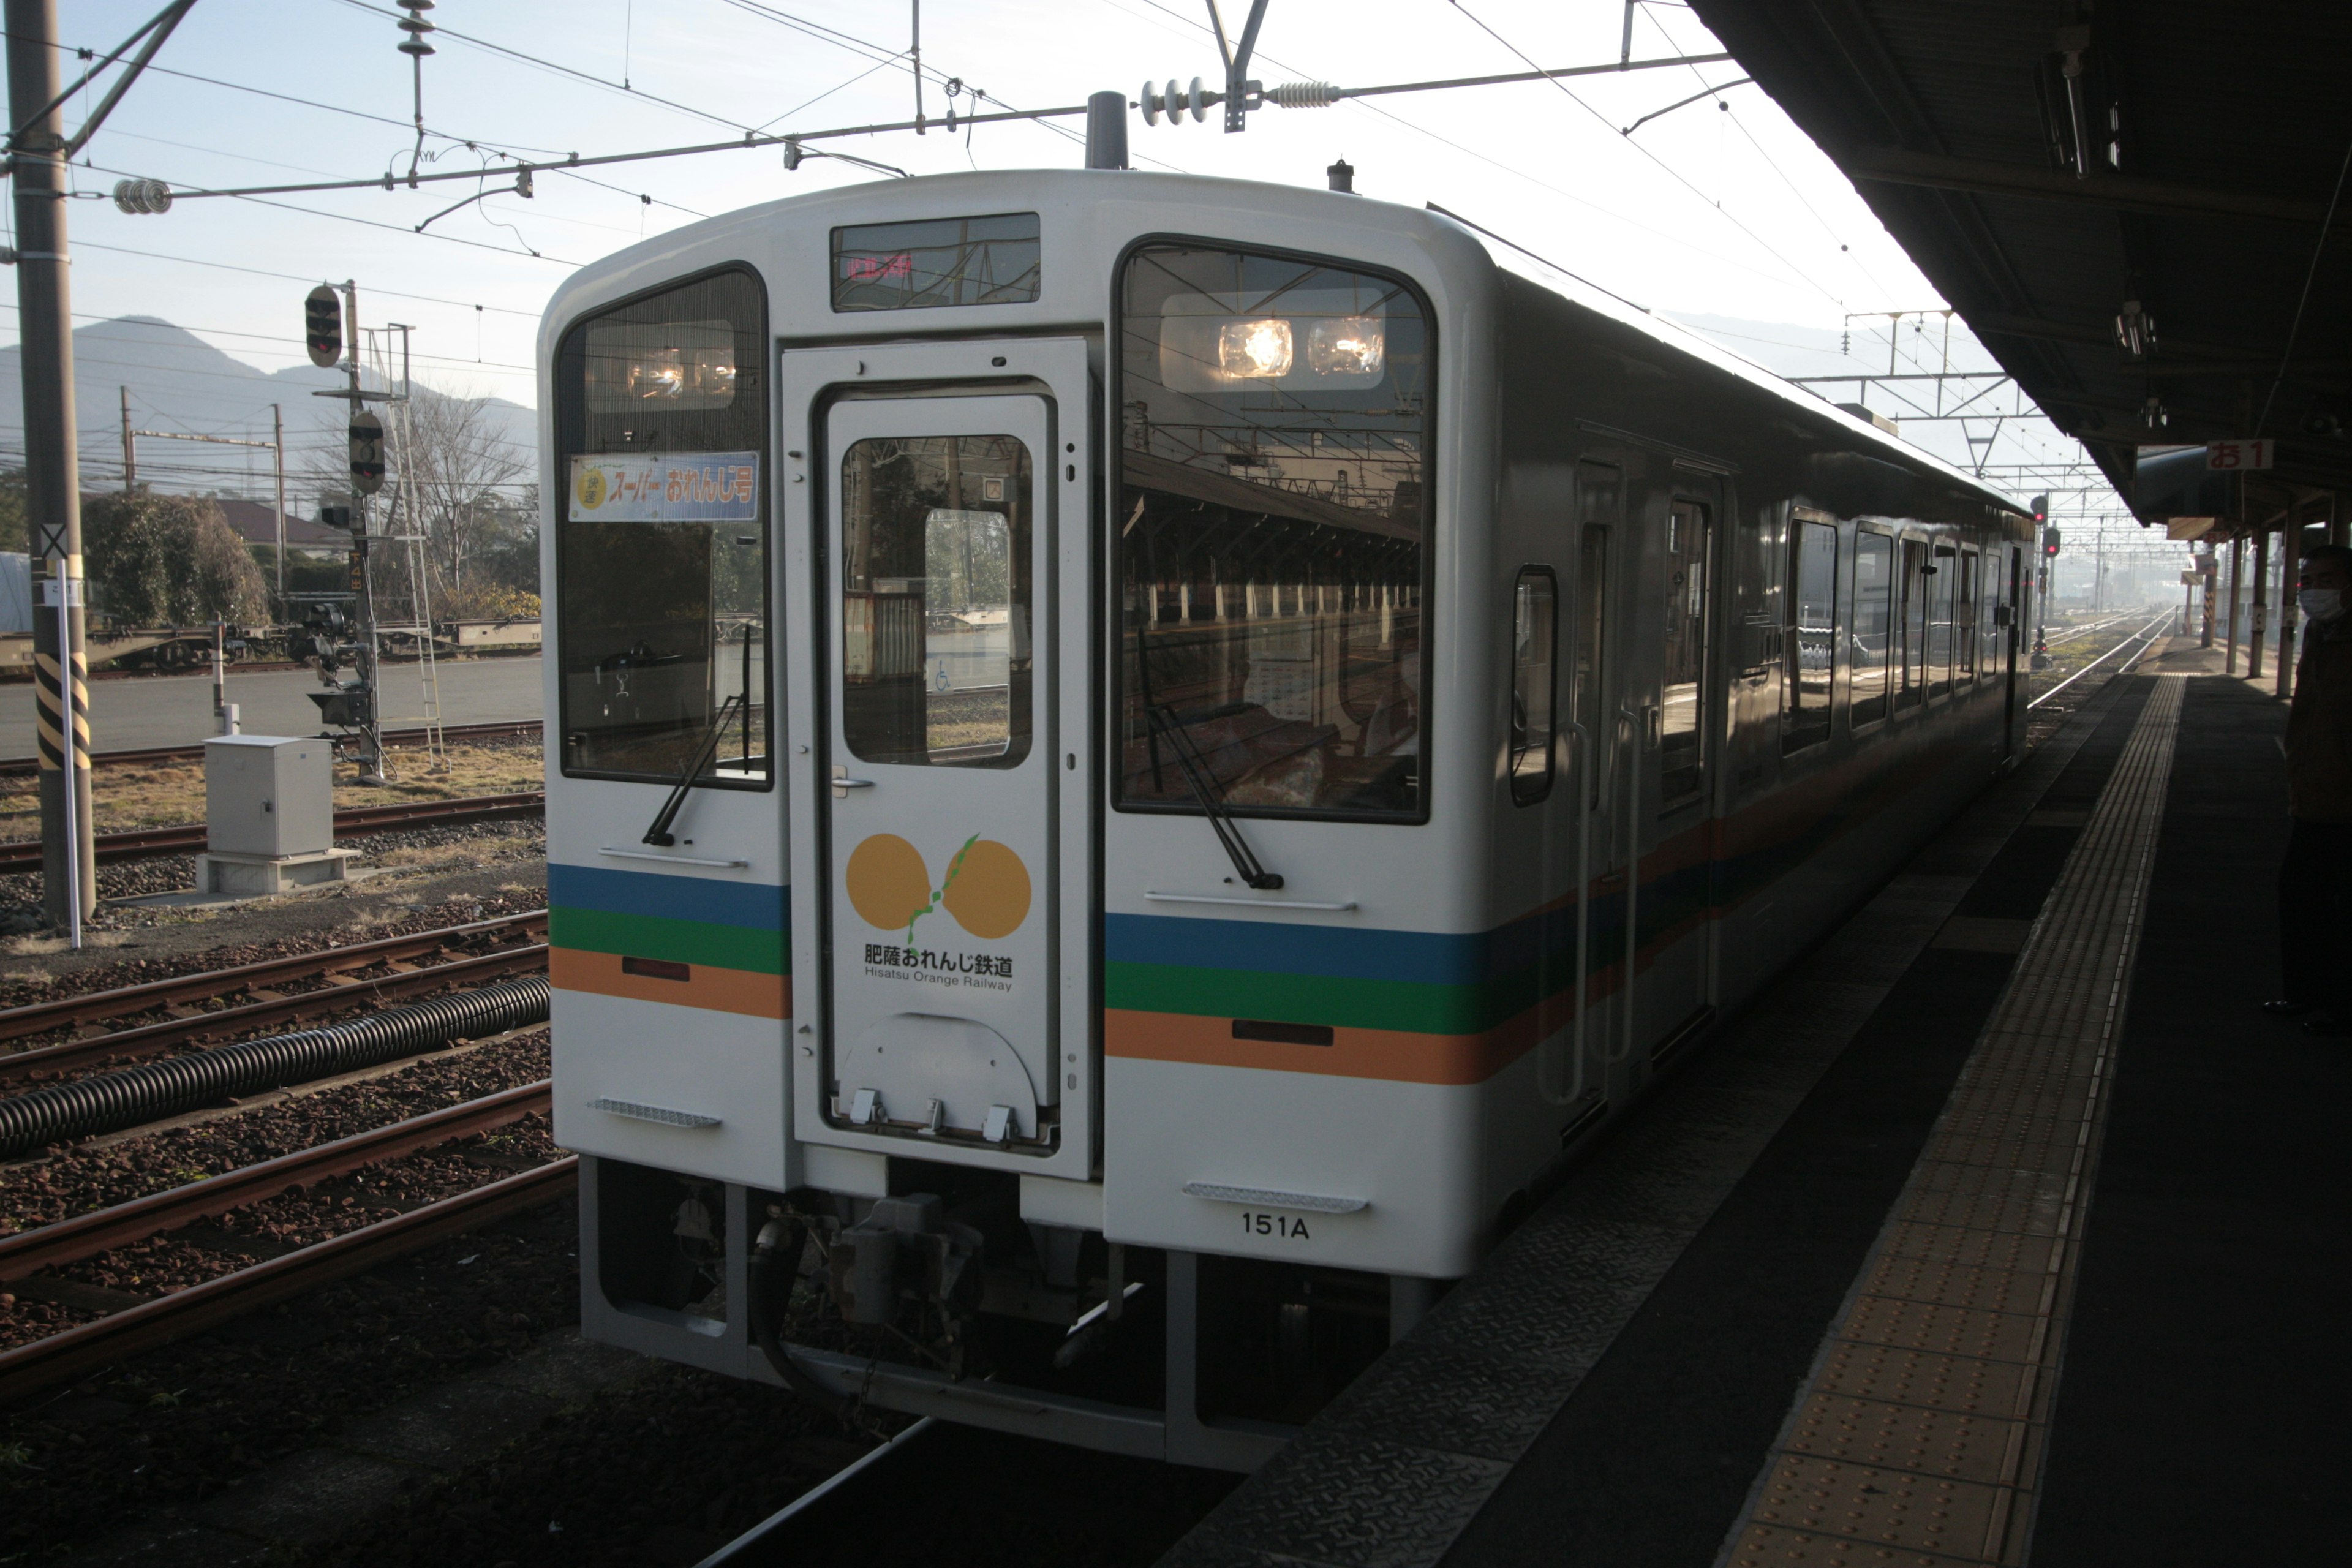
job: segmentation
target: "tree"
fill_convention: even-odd
[[[0,468],[0,551],[20,552],[28,550],[28,531],[25,471],[22,467]]]
[[[145,626],[192,626],[220,620],[237,624],[263,620],[268,613],[265,582],[245,544],[211,500],[195,497],[142,492],[91,497],[84,510],[84,544],[88,576],[108,612],[119,621]]]
[[[371,500],[378,531],[424,533],[435,615],[467,615],[478,589],[526,594],[536,593],[536,504],[525,511],[508,497],[531,469],[530,455],[503,435],[498,419],[482,398],[461,396],[414,384],[404,408],[385,411],[387,478],[383,490]],[[324,497],[340,499],[351,483],[339,441],[328,456],[315,456],[307,468]],[[398,553],[381,552],[373,568],[386,591],[405,594],[404,567]],[[528,558],[528,578],[520,571]]]

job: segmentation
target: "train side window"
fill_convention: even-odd
[[[1935,546],[1928,583],[1929,610],[1927,658],[1932,695],[1942,696],[1952,689],[1957,638],[1955,635],[1955,600],[1959,574],[1957,550],[1950,545]]]
[[[702,787],[765,789],[772,785],[769,623],[767,338],[763,291],[750,271],[731,267],[610,308],[569,328],[555,356],[556,438],[565,492],[554,525],[557,692],[563,774],[671,784],[692,767]]]
[[[1587,737],[1585,756],[1580,760],[1590,803],[1598,805],[1611,728],[1604,722],[1606,635],[1608,604],[1609,527],[1589,523],[1581,530],[1578,582],[1579,595],[1570,710]]]
[[[1895,542],[1888,535],[1859,528],[1855,541],[1853,635],[1851,639],[1850,722],[1856,727],[1885,719],[1888,711],[1888,688],[1895,638],[1893,595]]]
[[[1901,541],[1902,574],[1900,580],[1901,674],[1894,703],[1898,710],[1919,704],[1925,690],[1927,594],[1927,547],[1923,541]]]
[[[1955,632],[1957,660],[1956,679],[1972,680],[1977,673],[1979,641],[1979,614],[1980,554],[1975,550],[1969,550],[1960,556],[1955,615]]]
[[[1831,731],[1831,707],[1837,643],[1838,536],[1835,523],[1800,514],[1794,532],[1790,628],[1785,643],[1787,706],[1783,726],[1783,752],[1793,752],[1826,740]]]
[[[1513,651],[1508,768],[1512,799],[1520,805],[1542,800],[1550,791],[1554,770],[1556,715],[1558,590],[1555,574],[1549,567],[1527,567],[1520,572],[1514,588],[1512,625]]]
[[[1706,720],[1706,679],[1711,528],[1707,510],[1696,502],[1677,500],[1671,506],[1664,563],[1666,588],[1662,658],[1659,782],[1662,810],[1701,795],[1704,784]]]

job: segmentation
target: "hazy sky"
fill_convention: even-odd
[[[1754,86],[1735,87],[1621,135],[1636,118],[1743,75],[1731,61],[1547,83],[1386,97],[1321,110],[1263,110],[1241,136],[1207,123],[1129,127],[1137,165],[1318,186],[1334,158],[1350,161],[1365,195],[1415,205],[1434,200],[1638,302],[1675,312],[1842,331],[1848,315],[1942,303],[1835,169]],[[695,216],[876,174],[827,158],[788,173],[772,147],[540,176],[531,200],[507,191],[413,230],[474,184],[181,202],[163,216],[127,216],[99,198],[70,206],[77,317],[161,315],[264,368],[299,361],[299,300],[311,281],[356,278],[365,320],[413,322],[419,375],[447,390],[534,401],[530,360],[539,309],[571,268]],[[524,155],[624,151],[909,117],[914,106],[907,0],[442,0],[429,19],[482,43],[440,35],[423,72],[427,167],[477,167],[465,142]],[[92,142],[79,188],[104,194],[125,174],[201,188],[404,172],[415,142],[411,72],[390,7],[350,0],[201,0],[158,59],[132,91]],[[1353,86],[1522,69],[1616,60],[1624,12],[1615,0],[1273,0],[1253,73],[1267,83],[1316,79]],[[1076,103],[1093,90],[1221,72],[1197,0],[931,0],[923,8],[923,62],[1019,109]],[[916,172],[1071,166],[1082,160],[1076,121],[826,142]],[[157,0],[75,0],[62,8],[65,43],[106,50],[152,13]],[[1636,9],[1635,58],[1717,50],[1684,6],[1657,0]],[[2004,426],[1994,462],[2063,459],[2074,446],[2040,421]],[[248,398],[225,388],[219,430],[268,413],[258,384]],[[1885,366],[1884,328],[1854,323],[1856,363]],[[1906,431],[1949,458],[1966,455],[1957,425]],[[944,108],[936,80],[924,95],[934,116]],[[1769,361],[1770,344],[1727,342]],[[1904,355],[1935,353],[1914,332]]]

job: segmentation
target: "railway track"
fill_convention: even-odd
[[[576,1184],[577,1157],[569,1155],[121,1310],[0,1353],[0,1406],[34,1394],[100,1366],[172,1342],[512,1213],[560,1199]],[[144,1240],[304,1186],[548,1111],[550,1085],[543,1080],[0,1239],[0,1285]]]
[[[411,802],[341,809],[335,812],[335,837],[353,837],[423,825],[476,821],[534,815],[544,809],[544,792],[530,791],[504,795]],[[207,828],[200,823],[98,835],[95,857],[101,864],[201,850],[206,846]],[[42,843],[38,839],[0,843],[0,873],[36,871],[42,867]]]
[[[158,764],[202,760],[205,747],[201,743],[183,746],[121,750],[91,753],[93,767]],[[543,729],[540,721],[514,721],[459,725],[444,725],[441,731],[445,742],[538,737]],[[37,771],[37,758],[31,757],[0,759],[0,776],[29,776]],[[383,740],[389,746],[413,746],[424,743],[427,732],[422,730],[385,731]]]
[[[2168,608],[2147,620],[2129,616],[2135,626],[2108,648],[2028,701],[2025,706],[2029,711],[2041,708],[2084,677],[2136,643],[2142,654],[2162,636],[2173,618],[2173,612]],[[2118,671],[2134,660],[2127,658]]]
[[[161,1010],[175,1016],[0,1056],[0,1085],[35,1083],[104,1063],[148,1058],[226,1036],[345,1010],[361,1003],[401,1000],[458,984],[471,984],[545,968],[547,912],[540,910],[73,996],[0,1011],[0,1043]],[[321,977],[331,983],[320,989],[286,995],[277,987]],[[213,1010],[178,1011],[193,1002],[241,996],[247,999]],[[365,978],[352,973],[380,967],[388,973]]]

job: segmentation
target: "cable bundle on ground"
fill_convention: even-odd
[[[433,1048],[452,1040],[488,1036],[549,1019],[551,985],[544,976],[530,976],[409,1004],[332,1026],[193,1052],[0,1100],[0,1157],[21,1154],[53,1142],[113,1131],[201,1108],[222,1100],[351,1071]]]

